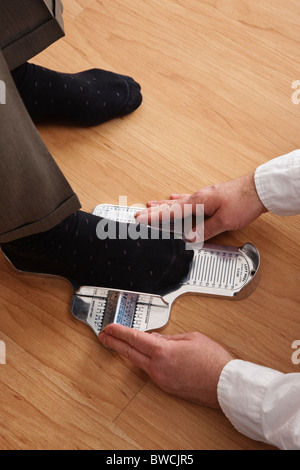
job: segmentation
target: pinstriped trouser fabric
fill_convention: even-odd
[[[0,243],[8,242],[23,237],[48,230],[80,208],[80,202],[41,139],[20,97],[10,73],[13,68],[22,64],[63,35],[62,22],[62,17],[57,18],[62,12],[62,6],[60,1],[44,0],[0,0],[0,68],[1,96],[5,91],[5,100],[0,100],[0,114]],[[27,18],[21,17],[20,11],[23,15],[27,7]],[[15,49],[19,49],[17,57],[13,57]],[[3,28],[3,18],[9,19]]]
[[[42,51],[52,43],[64,36],[64,27],[62,15],[63,9],[61,0],[0,0],[0,47],[10,70],[16,68]]]

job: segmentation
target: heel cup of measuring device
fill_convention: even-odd
[[[28,269],[21,268],[19,264],[13,260],[13,258],[10,254],[6,247],[1,247],[1,250],[5,259],[7,263],[8,268],[11,273],[16,273],[22,276],[30,276],[34,278],[38,277],[41,278],[49,279],[49,280],[53,279],[57,279],[65,281],[69,284],[70,284],[74,292],[80,287],[78,285],[74,285],[70,280],[64,277],[52,274],[43,273]]]
[[[21,268],[18,262],[15,261],[14,258],[13,254],[9,248],[7,246],[3,245],[1,246],[1,250],[7,262],[8,268],[9,266],[10,271],[14,272],[16,271],[21,274],[26,273],[31,273],[31,271],[27,271]]]

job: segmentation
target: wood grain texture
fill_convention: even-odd
[[[120,196],[127,196],[129,204],[144,204],[148,200],[168,197],[171,192],[193,192],[203,186],[231,179],[253,171],[259,164],[300,147],[300,107],[292,103],[292,82],[300,79],[299,42],[300,7],[296,0],[162,0],[64,0],[66,37],[42,53],[34,62],[62,71],[75,72],[88,68],[99,67],[133,76],[142,85],[144,100],[142,107],[132,115],[92,129],[83,129],[55,126],[40,126],[39,131],[60,167],[81,199],[84,210],[91,211],[99,203],[118,203]],[[0,449],[270,449],[267,445],[255,442],[239,434],[220,412],[199,407],[164,394],[140,371],[123,359],[101,347],[91,331],[70,317],[71,288],[62,280],[20,275],[12,270],[2,255],[0,261],[1,340],[6,342],[8,363],[0,367],[1,413]],[[198,330],[227,346],[236,356],[286,372],[300,372],[300,367],[292,363],[292,342],[300,339],[299,320],[299,272],[300,252],[299,239],[300,217],[282,218],[267,214],[244,230],[219,236],[213,242],[239,246],[249,241],[259,248],[262,258],[262,277],[257,291],[245,301],[234,302],[202,297],[184,297],[175,306],[166,332],[170,334]]]

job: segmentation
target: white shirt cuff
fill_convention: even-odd
[[[283,375],[283,374],[277,371],[241,360],[233,360],[226,365],[221,374],[218,386],[218,397],[219,403],[225,415],[239,432],[255,440],[267,442],[264,433],[261,413],[262,411],[262,403],[269,384],[275,379]]]
[[[258,194],[265,207],[271,212],[277,215],[284,216],[288,216],[300,214],[300,149],[286,155],[273,159],[257,168],[255,175],[255,183]]]

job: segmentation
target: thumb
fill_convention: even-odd
[[[217,214],[216,214],[204,221],[204,239],[205,241],[210,239],[216,236],[225,231],[224,228],[220,222],[219,218]]]
[[[190,231],[187,236],[187,241],[193,244],[200,244],[218,235],[224,231],[216,214],[209,218],[208,218],[203,222]]]

